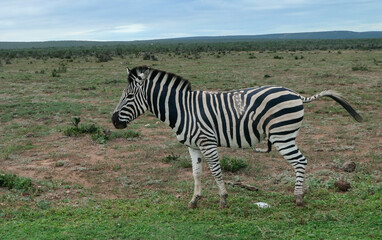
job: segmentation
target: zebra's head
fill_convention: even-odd
[[[118,129],[126,128],[128,123],[135,119],[142,114],[147,110],[147,103],[143,88],[145,80],[148,78],[150,72],[150,68],[146,67],[138,67],[133,69],[130,71],[127,67],[128,79],[128,86],[124,90],[122,94],[121,98],[118,104],[113,113],[112,118],[113,125]]]

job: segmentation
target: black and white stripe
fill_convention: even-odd
[[[221,198],[221,206],[224,206],[227,195],[222,176],[217,149],[218,146],[245,148],[253,146],[266,138],[268,142],[268,149],[256,149],[261,152],[270,152],[272,144],[280,153],[294,168],[296,175],[295,195],[297,200],[297,204],[301,206],[304,192],[304,176],[307,163],[306,159],[296,146],[295,140],[302,123],[304,112],[303,104],[324,96],[330,97],[339,103],[358,121],[363,120],[341,95],[333,91],[324,91],[312,97],[306,98],[291,90],[278,86],[267,86],[223,92],[191,91],[191,86],[188,81],[174,74],[146,67],[138,67],[129,71],[129,82],[113,115],[113,123],[118,128],[122,128],[148,109],[174,130],[179,141],[189,147],[191,156],[193,160],[193,166],[195,181],[195,191],[193,199],[190,203],[190,207],[196,207],[196,203],[200,196],[200,186],[196,186],[199,181],[200,169],[197,165],[202,157],[206,160],[218,185]]]

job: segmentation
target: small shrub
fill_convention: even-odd
[[[226,156],[223,156],[220,162],[221,164],[221,166],[224,171],[235,172],[239,171],[239,170],[247,167],[248,165],[245,160],[238,158],[230,158]]]
[[[77,129],[81,120],[80,117],[78,117],[74,116],[74,118],[73,116],[71,120],[73,125],[74,125]]]
[[[52,77],[60,77],[60,74],[59,74],[57,69],[53,69],[52,72]]]
[[[103,131],[96,131],[91,137],[93,141],[94,141],[100,144],[105,144],[109,139],[109,135],[105,134],[105,132]]]
[[[274,59],[283,59],[283,57],[281,56],[276,55],[275,54]]]
[[[182,158],[179,163],[180,166],[184,168],[190,168],[192,167],[192,163],[189,159],[185,158]]]
[[[55,163],[55,167],[61,167],[65,166],[65,161],[61,160],[59,160]]]
[[[151,53],[146,53],[148,52],[144,53],[143,58],[143,60],[150,60],[151,58]]]
[[[78,117],[72,117],[72,122],[73,126],[69,126],[64,129],[63,130],[64,135],[67,136],[71,137],[75,137],[82,134],[90,134],[93,141],[95,141],[101,144],[105,143],[109,140],[117,138],[127,138],[125,139],[135,138],[140,136],[140,133],[132,130],[130,130],[122,132],[112,132],[108,129],[104,129],[101,127],[95,124],[80,124],[81,119]]]
[[[74,137],[72,136],[77,136],[81,134],[93,134],[97,133],[100,129],[100,127],[99,127],[94,124],[84,124],[80,126],[79,127],[73,126],[68,127],[63,130],[65,136]]]
[[[173,154],[175,153],[171,153],[171,154],[161,159],[162,162],[167,163],[176,162],[178,161],[180,156],[176,155]]]
[[[112,56],[107,53],[98,53],[96,54],[97,62],[101,63],[102,62],[107,62],[111,60],[113,60]]]
[[[272,77],[268,74],[265,74],[264,77],[265,78],[269,78]]]
[[[368,66],[363,65],[359,65],[352,67],[352,71],[367,71],[370,70],[366,67]]]
[[[9,189],[14,189],[19,190],[23,192],[28,191],[33,191],[35,190],[31,179],[29,178],[24,177],[20,177],[14,174],[10,174],[0,173],[0,187],[6,187]]]

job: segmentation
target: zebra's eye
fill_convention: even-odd
[[[127,98],[134,98],[134,94],[130,93],[127,95]]]

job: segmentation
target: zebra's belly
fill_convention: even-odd
[[[224,132],[220,132],[216,133],[217,137],[218,146],[234,148],[249,148],[254,146],[260,142],[265,138],[265,134],[256,130],[250,129],[247,125],[245,128],[231,131],[229,130]]]

